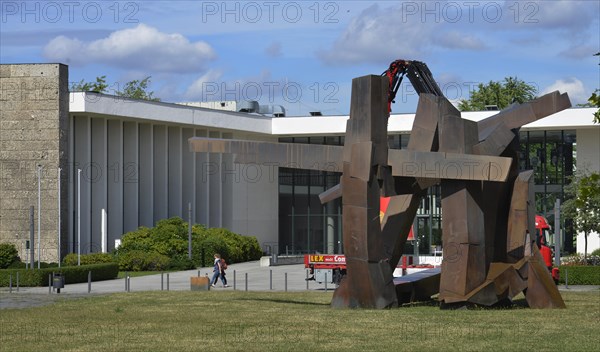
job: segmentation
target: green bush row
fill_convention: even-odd
[[[60,273],[64,276],[66,285],[76,283],[87,282],[88,278],[88,272],[92,271],[92,281],[97,281],[113,279],[117,278],[119,270],[118,264],[114,263],[106,263],[104,264],[99,264],[75,266],[67,266],[59,268],[47,268],[30,270],[20,269],[4,269],[0,270],[0,287],[8,287],[10,278],[12,273],[12,280],[13,286],[16,286],[16,281],[17,271],[19,274],[19,285],[25,287],[44,286],[48,286],[48,276],[53,273]]]
[[[256,237],[243,236],[221,228],[206,228],[202,225],[193,225],[192,230],[192,260],[188,260],[188,224],[178,217],[160,220],[154,228],[141,227],[124,235],[120,247],[115,252],[115,256],[122,270],[152,270],[177,269],[181,270],[190,269],[196,266],[212,266],[214,253],[218,253],[230,263],[242,262],[252,260],[258,260],[262,255],[262,251]],[[168,262],[164,261],[164,257],[168,257]]]
[[[568,285],[600,285],[600,266],[564,266],[560,265],[560,283],[564,285],[568,274]]]
[[[79,260],[81,265],[86,265],[108,263],[116,263],[114,256],[112,254],[104,253],[91,253],[87,254],[81,255]],[[70,253],[65,256],[63,260],[63,264],[67,266],[74,266],[78,265],[78,255],[75,253]]]

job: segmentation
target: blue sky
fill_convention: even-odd
[[[90,1],[1,1],[0,9],[0,63],[62,62],[69,65],[69,81],[93,81],[97,76],[106,75],[111,91],[118,89],[127,81],[152,76],[151,90],[164,101],[258,100],[263,104],[282,104],[290,115],[307,115],[309,111],[321,111],[327,115],[348,114],[351,78],[369,74],[381,74],[394,59],[418,59],[427,63],[446,96],[453,101],[468,98],[470,89],[478,84],[515,76],[538,87],[540,94],[557,89],[568,92],[574,104],[583,103],[600,84],[599,58],[592,55],[600,50],[600,1],[381,1]],[[409,85],[401,87],[393,112],[413,112],[416,108],[416,96]]]

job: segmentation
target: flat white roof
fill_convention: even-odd
[[[71,114],[82,113],[89,114],[108,115],[122,118],[144,120],[151,122],[158,122],[191,125],[219,129],[235,130],[265,134],[272,134],[272,123],[271,118],[257,115],[189,106],[170,103],[146,101],[88,92],[71,92],[70,97],[70,105],[69,110]]]
[[[107,115],[123,118],[206,127],[211,128],[233,130],[278,136],[319,135],[339,135],[345,133],[348,115],[338,116],[275,117],[266,117],[252,114],[202,108],[169,103],[144,101],[88,92],[71,92],[70,97],[70,113],[79,113]],[[593,115],[596,108],[571,108],[524,126],[522,130],[555,130],[593,128],[600,128],[598,124],[593,124]],[[387,130],[391,133],[410,133],[414,119],[415,113],[410,114],[394,114],[390,117]],[[494,111],[481,111],[479,112],[463,112],[461,117],[474,121],[478,121],[498,113]]]

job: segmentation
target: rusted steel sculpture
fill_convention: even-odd
[[[439,281],[430,275],[413,284],[418,293],[412,298],[439,292],[439,300],[446,304],[464,304],[468,302],[488,306],[513,297],[524,290],[528,304],[537,308],[564,307],[564,303],[552,279],[530,234],[534,233],[534,221],[532,171],[518,172],[519,127],[570,107],[569,96],[553,92],[527,103],[510,108],[479,122],[462,119],[458,110],[443,96],[423,93],[420,98],[407,150],[389,150],[387,143],[388,96],[389,84],[388,77],[370,75],[354,79],[352,84],[351,113],[347,124],[344,147],[194,138],[189,141],[192,152],[236,153],[235,162],[265,164],[296,168],[342,172],[340,184],[321,194],[321,201],[326,202],[341,196],[343,207],[343,237],[348,273],[334,293],[332,307],[384,308],[396,306],[408,297],[395,287],[392,272],[398,263],[420,201],[430,186],[440,183],[442,191],[443,264]],[[379,220],[379,199],[381,195],[391,197],[385,216]]]

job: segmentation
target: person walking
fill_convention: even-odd
[[[216,253],[215,252],[214,257],[213,276],[211,280],[211,287],[216,287],[216,283],[217,283],[220,277],[223,284],[223,287],[228,287],[227,282],[225,275],[225,269],[223,264],[221,258],[220,254]]]

